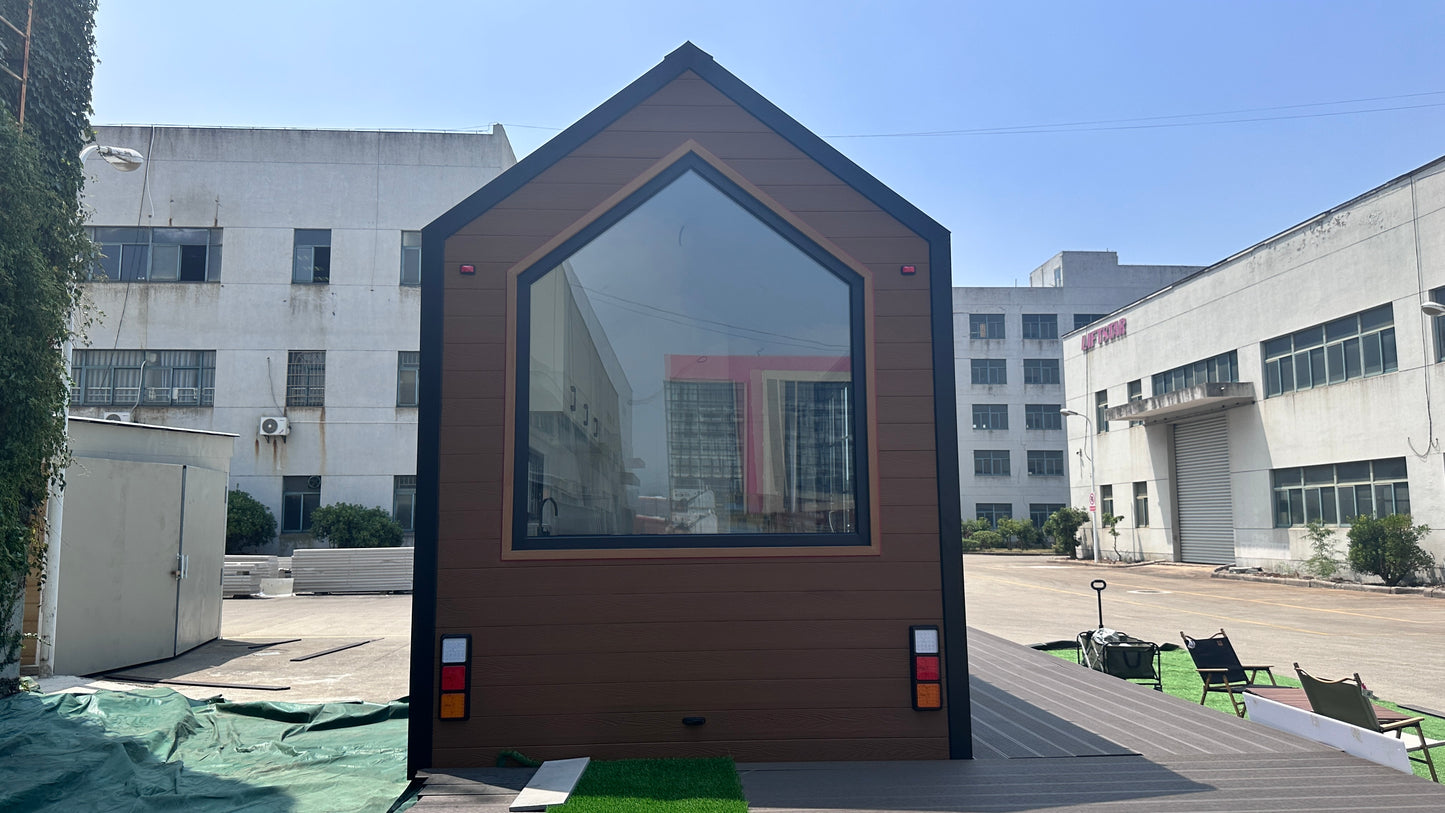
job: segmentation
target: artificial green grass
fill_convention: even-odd
[[[1164,692],[1194,703],[1199,702],[1203,684],[1186,649],[1161,652],[1161,674]],[[1375,699],[1378,704],[1410,715],[1424,717],[1422,727],[1428,739],[1445,739],[1445,720],[1404,708],[1385,700]],[[1273,664],[1276,681],[1280,686],[1298,688],[1301,683],[1289,673],[1293,670],[1288,664]],[[1230,715],[1234,713],[1226,694],[1215,692],[1208,696],[1204,705]],[[1445,748],[1431,753],[1435,760],[1437,772],[1445,778]],[[1049,653],[1066,660],[1076,661],[1075,653],[1070,650],[1056,650]],[[1412,768],[1417,775],[1429,779],[1429,774],[1425,766],[1411,761]],[[1369,675],[1361,675],[1365,682],[1369,685]],[[1260,679],[1267,683],[1267,677],[1261,672]],[[1348,675],[1329,675],[1332,679]]]
[[[547,810],[559,813],[746,813],[747,807],[733,759],[722,758],[592,761],[565,805],[550,806]]]

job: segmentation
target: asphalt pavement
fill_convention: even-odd
[[[1378,696],[1395,702],[1432,709],[1445,708],[1445,599],[1302,587],[1212,578],[1213,566],[1166,564],[1135,566],[1100,566],[1050,557],[968,555],[964,557],[967,624],[1021,644],[1070,638],[1099,624],[1099,608],[1091,582],[1101,578],[1108,584],[1102,595],[1104,625],[1156,643],[1181,643],[1181,631],[1200,638],[1225,629],[1243,661],[1275,665],[1277,674],[1292,675],[1294,661],[1315,675],[1336,679],[1357,672]]]

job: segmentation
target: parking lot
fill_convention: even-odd
[[[1445,599],[1309,588],[1211,578],[1212,566],[1170,565],[1099,567],[1046,557],[969,555],[964,557],[967,624],[1022,644],[1069,638],[1098,624],[1098,606],[1090,582],[1101,577],[1108,583],[1103,595],[1104,625],[1156,643],[1181,643],[1180,631],[1199,638],[1225,628],[1243,661],[1274,664],[1277,673],[1291,675],[1294,661],[1315,674],[1336,679],[1358,671],[1369,687],[1386,700],[1433,709],[1445,709],[1445,646]]]

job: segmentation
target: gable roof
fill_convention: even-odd
[[[424,230],[444,239],[464,227],[582,145],[685,72],[691,71],[893,217],[928,241],[947,237],[949,231],[717,63],[709,55],[688,41],[662,60],[662,62],[428,225]]]

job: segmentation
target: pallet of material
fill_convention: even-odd
[[[260,555],[228,555],[224,557],[222,583],[224,596],[229,597],[247,595],[254,595],[261,592],[261,579],[277,578],[279,570],[277,557]]]
[[[357,549],[298,549],[293,552],[291,567],[293,579],[293,592],[331,593],[403,592],[412,590],[413,564],[413,547],[388,547]]]

